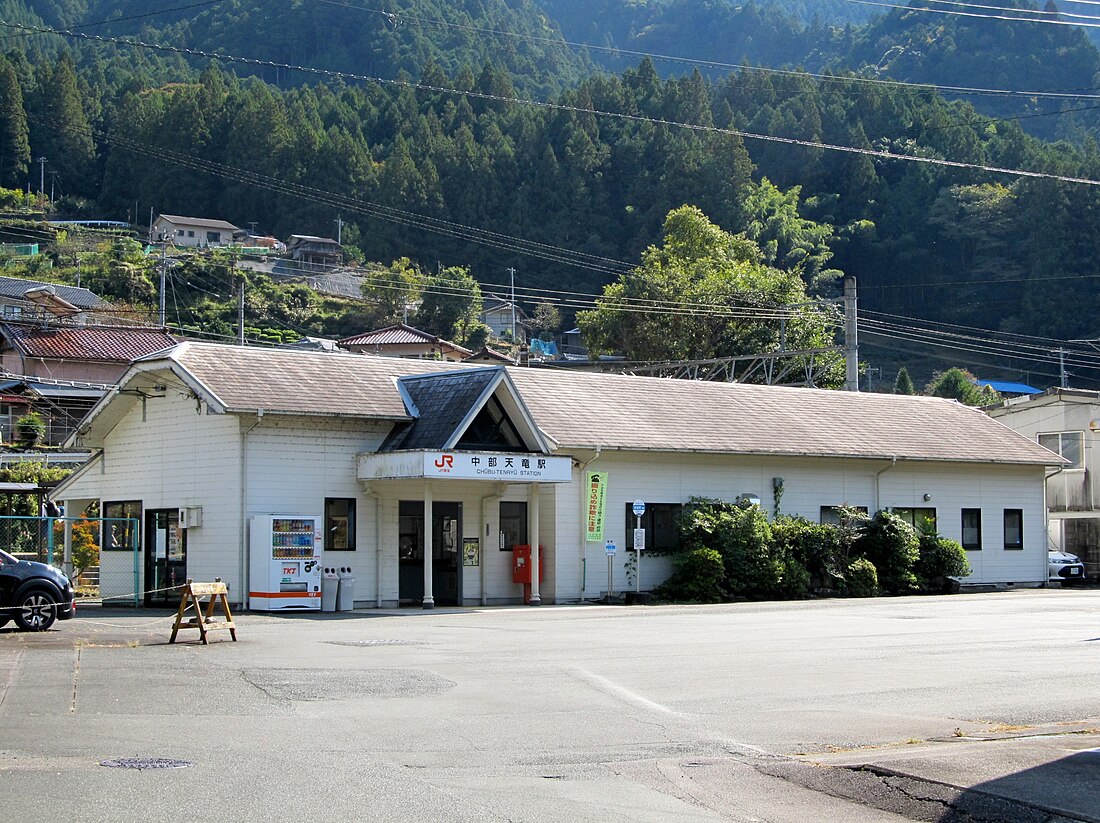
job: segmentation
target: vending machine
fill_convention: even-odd
[[[258,515],[250,517],[250,564],[249,609],[264,611],[299,609],[304,610],[319,610],[321,606],[321,557],[323,546],[323,518],[319,515]]]

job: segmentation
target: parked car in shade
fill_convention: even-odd
[[[70,579],[61,570],[44,563],[21,560],[6,552],[0,550],[0,628],[12,620],[24,631],[46,631],[58,620],[70,619],[76,614],[75,595]]]
[[[1069,584],[1080,581],[1084,581],[1086,577],[1084,564],[1080,560],[1078,556],[1061,551],[1048,551],[1048,566],[1049,582],[1059,582],[1065,584]]]

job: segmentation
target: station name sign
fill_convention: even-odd
[[[487,452],[432,452],[424,452],[424,477],[432,478],[487,480],[514,482],[538,482],[559,483],[571,481],[572,461],[570,457],[557,457],[535,454],[497,453]]]

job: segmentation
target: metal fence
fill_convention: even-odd
[[[141,571],[140,567],[139,520],[130,518],[0,516],[0,547],[21,559],[47,563],[61,568],[72,577],[74,585],[89,591],[92,596],[103,593],[105,599],[114,602],[140,604]]]

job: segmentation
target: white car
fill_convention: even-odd
[[[1048,552],[1048,581],[1066,584],[1085,580],[1085,569],[1084,565],[1077,556],[1065,552],[1052,550]]]

